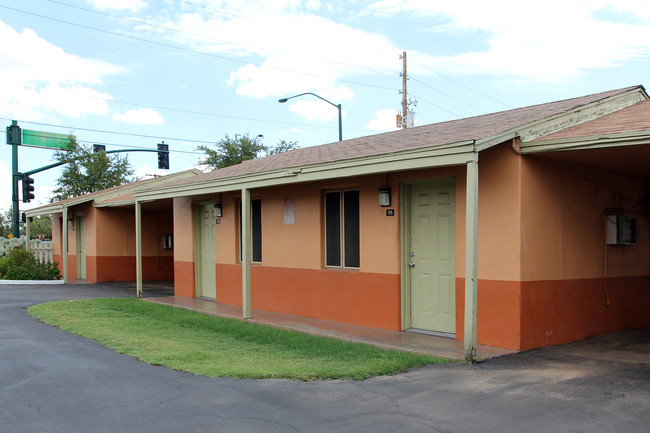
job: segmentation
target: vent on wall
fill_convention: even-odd
[[[607,215],[607,222],[606,239],[608,245],[636,245],[637,241],[636,230],[636,218],[617,215]]]
[[[173,248],[173,236],[169,235],[164,235],[163,238],[163,249],[168,250],[172,250]]]

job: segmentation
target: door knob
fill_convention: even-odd
[[[415,263],[413,262],[409,262],[409,265],[407,265],[411,268],[415,267]]]

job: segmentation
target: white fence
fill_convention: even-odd
[[[33,253],[37,260],[41,263],[53,263],[53,246],[51,241],[30,240],[30,249]]]

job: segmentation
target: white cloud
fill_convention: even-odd
[[[86,0],[90,5],[98,9],[103,10],[129,10],[135,12],[139,10],[144,9],[147,5],[146,1],[140,0]]]
[[[372,120],[371,120],[365,125],[366,129],[374,131],[386,131],[397,130],[396,121],[397,111],[392,109],[386,109],[384,110],[380,110],[375,113]]]
[[[431,31],[451,35],[473,36],[488,46],[485,50],[468,52],[447,56],[428,56],[427,65],[437,70],[455,74],[487,74],[519,77],[539,82],[558,82],[577,75],[588,69],[618,66],[632,60],[650,55],[650,2],[646,0],[630,2],[606,0],[551,0],[544,2],[526,2],[514,0],[477,1],[463,0],[448,2],[382,0],[368,6],[379,15],[394,15],[400,13],[408,13],[421,19],[444,23],[433,27]]]
[[[157,112],[153,110],[149,109],[132,109],[122,113],[118,113],[113,116],[114,120],[120,121],[128,123],[146,125],[163,125],[164,121],[163,117]]]
[[[183,14],[155,23],[167,27],[173,27],[188,33],[169,32],[164,36],[176,43],[181,43],[194,49],[235,58],[255,56],[260,59],[256,64],[249,63],[233,70],[227,84],[237,87],[237,94],[258,98],[281,97],[311,91],[320,95],[330,95],[335,103],[350,101],[354,95],[348,87],[337,82],[340,78],[353,76],[362,77],[384,74],[398,74],[400,68],[399,55],[402,51],[385,36],[362,31],[314,14],[313,10],[324,7],[318,2],[311,2],[303,7],[299,1],[253,2],[238,2],[236,15],[210,14],[209,10]]]
[[[11,169],[2,161],[0,161],[0,177],[3,181],[0,184],[0,210],[4,212],[11,208],[12,198],[12,183],[5,180],[11,179]]]
[[[109,110],[106,101],[111,99],[110,95],[92,88],[103,84],[103,77],[123,72],[123,67],[92,59],[85,59],[71,54],[41,38],[33,30],[25,29],[20,33],[0,20],[0,39],[5,43],[6,49],[0,51],[0,83],[2,83],[2,98],[0,98],[0,115],[28,120],[49,120],[52,115],[59,114],[74,118],[87,114],[106,114]],[[43,67],[43,65],[67,65],[64,67]]]

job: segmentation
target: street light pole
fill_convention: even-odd
[[[293,98],[299,97],[305,95],[312,95],[324,101],[338,109],[338,123],[339,137],[339,141],[342,141],[342,123],[341,104],[335,104],[328,100],[314,93],[310,92],[303,93],[286,98],[282,98],[277,101],[280,103],[284,103]]]

